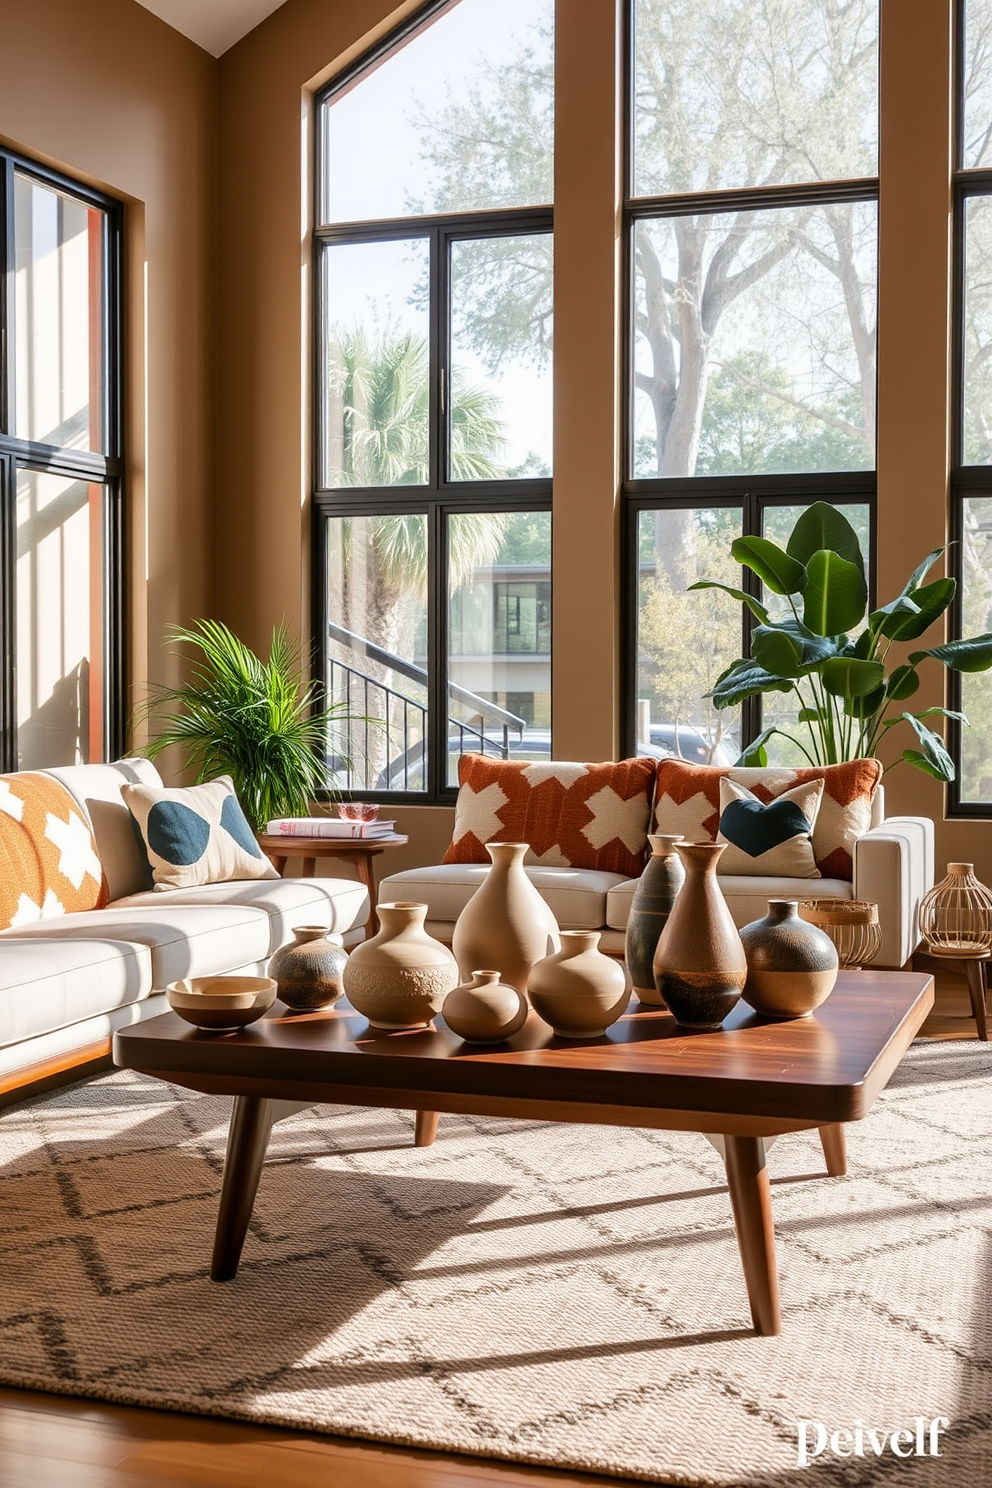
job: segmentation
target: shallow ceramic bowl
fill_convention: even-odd
[[[277,984],[273,978],[245,976],[214,976],[185,979],[168,985],[165,992],[170,1006],[183,1019],[201,1029],[212,1031],[228,1031],[246,1026],[262,1016],[271,1008],[276,998]]]

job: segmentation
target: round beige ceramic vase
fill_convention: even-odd
[[[456,987],[446,998],[441,1012],[450,1030],[466,1041],[476,1043],[494,1043],[509,1038],[523,1026],[528,1014],[528,1001],[516,988],[500,982],[500,973],[493,969],[473,971],[470,983]]]
[[[677,844],[676,849],[687,874],[658,943],[653,966],[656,987],[680,1026],[701,1030],[717,1029],[739,1000],[748,971],[743,944],[717,878],[717,865],[726,843]]]
[[[562,950],[534,965],[529,978],[529,996],[535,1011],[550,1025],[557,1036],[571,1039],[600,1037],[626,1010],[631,994],[623,965],[599,952],[600,931],[561,931]]]
[[[502,980],[526,995],[530,970],[533,965],[561,947],[558,926],[553,913],[525,873],[523,861],[529,845],[522,843],[490,843],[485,846],[493,863],[484,880],[463,909],[454,929],[452,948],[463,978],[468,980],[476,968],[497,968]]]
[[[427,1025],[441,1009],[446,996],[459,982],[458,966],[451,952],[423,929],[428,907],[423,903],[395,903],[379,904],[380,930],[375,937],[354,947],[343,974],[344,990],[353,1007],[367,1018],[372,1027],[393,1030]]]

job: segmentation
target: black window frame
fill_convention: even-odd
[[[313,400],[312,404],[311,567],[312,674],[320,688],[326,688],[329,613],[327,547],[328,518],[426,513],[428,526],[427,665],[429,680],[427,771],[424,791],[361,789],[361,799],[403,805],[451,805],[458,787],[447,783],[448,727],[448,574],[447,521],[452,516],[467,512],[506,513],[552,512],[552,476],[463,481],[450,480],[446,473],[449,450],[448,412],[441,390],[451,385],[451,245],[458,242],[554,232],[553,205],[326,224],[323,197],[325,174],[323,108],[337,96],[353,87],[389,54],[447,9],[454,0],[432,0],[315,95],[312,284]],[[323,484],[326,441],[326,378],[328,362],[325,334],[323,257],[325,248],[338,243],[367,244],[421,237],[429,241],[429,477],[427,485],[331,487]],[[326,789],[318,797],[357,794]]]
[[[125,579],[123,409],[123,252],[124,208],[122,202],[14,150],[0,144],[0,623],[4,632],[0,660],[0,771],[17,770],[16,487],[18,469],[52,474],[100,485],[104,492],[101,568],[103,577],[103,659],[104,671],[102,734],[106,759],[123,754],[126,737],[124,623]],[[104,240],[102,295],[105,308],[102,349],[106,383],[106,450],[90,452],[28,440],[15,435],[15,174],[102,212]]]

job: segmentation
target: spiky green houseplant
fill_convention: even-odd
[[[339,737],[351,715],[343,705],[317,708],[317,685],[305,677],[299,648],[282,624],[273,629],[268,661],[263,661],[223,623],[201,618],[190,627],[171,627],[168,638],[174,644],[191,646],[199,653],[192,665],[189,680],[179,687],[157,689],[144,712],[153,730],[145,752],[153,759],[171,745],[181,749],[184,766],[194,772],[198,784],[223,774],[231,775],[238,798],[252,829],[260,832],[271,818],[307,814],[316,791],[326,788],[325,754],[330,742],[340,756]]]
[[[800,737],[769,725],[742,754],[739,765],[767,765],[767,743],[776,733],[790,739],[815,766],[873,756],[890,729],[909,728],[916,739],[902,750],[900,759],[945,782],[955,779],[954,765],[942,739],[924,720],[937,715],[968,723],[964,715],[934,706],[915,713],[904,706],[920,687],[919,666],[930,660],[959,672],[982,672],[992,667],[992,633],[926,648],[890,657],[891,647],[920,638],[949,607],[957,589],[952,576],[925,581],[944,548],[928,553],[893,600],[868,614],[865,566],[857,535],[840,511],[826,503],[815,503],[798,519],[785,549],[762,537],[740,537],[730,545],[733,557],[757,576],[766,592],[785,598],[788,614],[777,620],[757,597],[716,581],[697,581],[690,589],[720,588],[748,607],[758,623],[751,632],[751,656],[732,663],[709,694],[717,708],[733,707],[749,696],[774,692],[795,693]]]

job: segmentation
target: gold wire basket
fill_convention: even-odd
[[[875,958],[880,948],[882,939],[877,904],[871,902],[832,898],[810,900],[799,903],[799,916],[826,932],[837,949],[840,968],[858,969]]]
[[[950,863],[944,880],[931,889],[921,902],[919,912],[919,934],[930,952],[942,956],[983,957],[992,951],[992,892],[976,878],[972,863]]]

